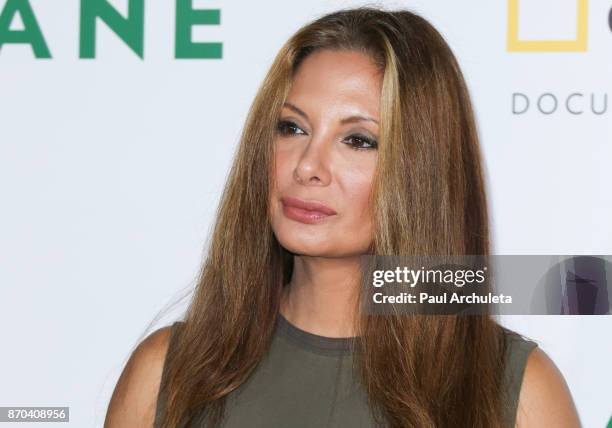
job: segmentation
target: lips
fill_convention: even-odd
[[[333,209],[317,201],[308,201],[290,197],[282,197],[281,201],[283,205],[283,212],[287,217],[300,222],[310,224],[316,223],[337,214]]]

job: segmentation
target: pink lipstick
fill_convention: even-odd
[[[329,217],[337,214],[336,211],[321,203],[316,201],[308,201],[290,197],[282,197],[281,201],[283,205],[283,213],[289,218],[303,223],[310,224],[317,223]]]

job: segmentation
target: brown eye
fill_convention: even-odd
[[[363,150],[376,149],[378,145],[377,141],[364,135],[356,134],[350,136],[345,139],[349,142],[345,143],[352,148],[358,150]]]
[[[306,134],[298,125],[291,121],[282,120],[277,123],[277,132],[282,135],[287,136],[301,134]]]

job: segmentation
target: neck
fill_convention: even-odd
[[[292,276],[288,285],[284,288],[281,303],[280,312],[290,323],[305,331],[322,336],[331,337],[352,337],[356,335],[354,321],[357,309],[357,300],[359,293],[359,257],[331,258],[304,256],[295,256],[294,265]]]

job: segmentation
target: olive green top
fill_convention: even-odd
[[[280,314],[269,352],[244,384],[227,396],[225,415],[222,427],[227,428],[286,428],[320,428],[324,427],[343,428],[376,427],[364,391],[352,372],[351,338],[333,338],[316,335],[297,328]],[[529,353],[538,344],[524,338],[512,331],[504,328],[508,344],[506,356],[505,388],[507,400],[505,404],[505,418],[508,426],[514,428],[518,399],[526,360]],[[154,428],[159,428],[159,418],[164,406],[164,393],[159,393]],[[202,414],[189,427],[205,427]],[[162,374],[162,385],[167,371],[165,364]],[[172,326],[172,332],[176,331],[177,321]],[[171,333],[170,346],[173,342]]]

